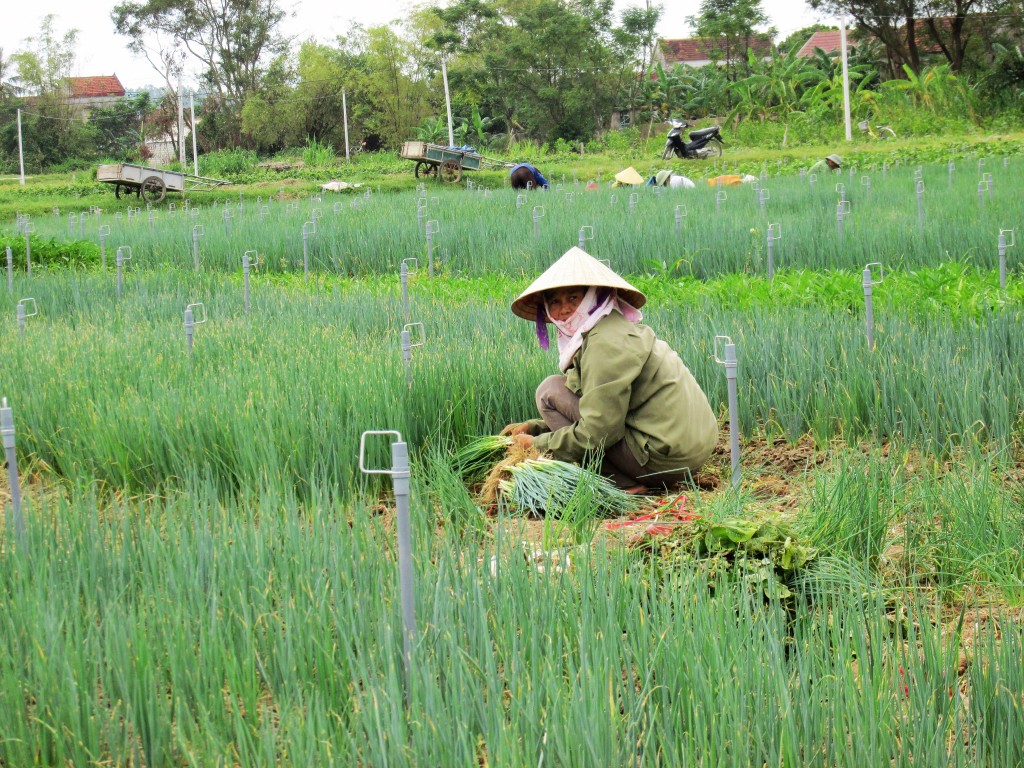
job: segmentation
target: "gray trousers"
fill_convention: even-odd
[[[692,478],[688,470],[649,474],[649,470],[640,464],[623,438],[613,445],[605,448],[601,470],[617,487],[625,489],[640,484],[650,487],[672,485]],[[578,396],[565,386],[566,376],[552,375],[543,380],[536,392],[536,402],[540,416],[552,432],[575,423],[581,418]]]

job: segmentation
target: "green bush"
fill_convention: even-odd
[[[202,176],[219,177],[225,176],[229,177],[252,171],[258,161],[258,157],[255,151],[236,148],[215,151],[200,157],[200,172]]]

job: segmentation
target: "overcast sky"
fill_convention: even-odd
[[[26,46],[25,39],[37,34],[41,20],[48,14],[55,14],[58,34],[75,27],[79,32],[75,76],[116,74],[128,89],[160,83],[160,79],[144,59],[133,57],[125,48],[125,38],[117,37],[110,19],[110,11],[118,0],[92,0],[86,4],[78,0],[39,0],[32,2],[8,1],[5,5],[0,32],[0,45],[5,57]],[[328,42],[347,29],[353,19],[368,27],[403,18],[415,4],[406,0],[371,0],[367,3],[348,0],[283,0],[283,6],[295,14],[286,21],[286,33],[300,40],[314,38]],[[810,10],[803,0],[762,0],[762,6],[782,35],[820,21],[833,21]],[[667,0],[659,28],[661,38],[687,37],[692,31],[686,23],[686,17],[696,14],[700,0]],[[615,0],[619,10],[642,3],[638,0]]]

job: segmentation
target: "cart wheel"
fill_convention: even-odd
[[[434,178],[437,174],[437,165],[423,161],[418,161],[413,172],[417,178],[426,177]]]
[[[441,164],[440,171],[440,176],[443,182],[456,183],[460,181],[462,177],[462,166],[454,161],[448,160]]]
[[[149,202],[160,202],[164,200],[166,196],[166,186],[164,180],[157,176],[149,176],[142,182],[141,191],[141,195],[143,199]]]
[[[129,196],[132,192],[131,188],[126,187],[120,184],[115,184],[115,196],[117,199],[121,199],[122,195]]]

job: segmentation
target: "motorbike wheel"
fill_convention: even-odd
[[[670,146],[666,146],[662,156],[662,160],[669,160],[673,153],[673,148]]]
[[[721,157],[722,153],[722,146],[720,143],[712,141],[704,148],[706,158],[714,158]]]

